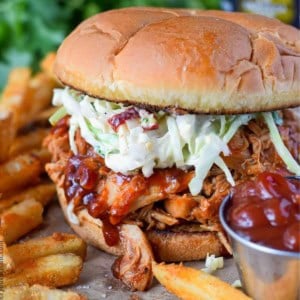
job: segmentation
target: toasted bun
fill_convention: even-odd
[[[112,254],[117,255],[122,255],[122,249],[121,244],[113,247],[108,246],[105,242],[102,230],[102,224],[101,220],[93,218],[89,214],[86,209],[80,211],[77,215],[81,225],[77,225],[73,223],[69,222],[67,211],[67,203],[63,189],[57,186],[57,190],[58,198],[64,214],[66,220],[69,224],[72,229],[83,239],[89,244],[100,249]]]
[[[80,24],[65,40],[58,51],[55,67],[56,74],[63,83],[92,96],[118,102],[127,102],[159,108],[175,108],[193,112],[223,114],[275,110],[300,105],[300,46],[298,30],[279,21],[256,15],[210,11],[145,8],[128,8],[106,12],[94,16]]]
[[[214,254],[217,256],[228,256],[229,254],[221,243],[215,232],[176,232],[166,231],[153,230],[146,232],[149,241],[152,246],[153,252],[156,260],[168,262],[169,261],[173,262],[182,261],[188,261],[204,259],[206,258],[207,254]]]
[[[178,233],[166,231],[151,230],[153,231],[145,232],[153,250],[156,260],[163,261],[187,261],[204,259],[208,253],[218,255],[228,255],[228,253],[217,237],[216,233],[212,232],[191,233],[187,232],[182,232]],[[72,229],[88,243],[102,250],[115,255],[121,255],[123,250],[120,244],[113,247],[108,246],[105,242],[102,231],[102,225],[101,220],[91,217],[85,209],[79,212],[77,216],[80,222],[80,225],[76,225],[68,221],[67,212],[67,204],[64,193],[62,188],[57,187],[59,201],[64,213],[65,217]]]

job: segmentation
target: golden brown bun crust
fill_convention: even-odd
[[[174,107],[193,112],[226,114],[273,110],[300,105],[300,51],[299,30],[278,21],[261,16],[227,12],[148,8],[128,8],[106,12],[94,16],[80,24],[65,40],[58,51],[55,67],[56,74],[63,83],[89,95],[114,101],[123,101],[162,108]]]
[[[229,255],[219,240],[214,232],[192,233],[184,233],[162,232],[153,230],[145,233],[152,247],[156,259],[160,261],[187,261],[204,259],[208,253],[218,255]],[[79,212],[78,216],[81,225],[79,226],[69,222],[66,213],[67,203],[62,188],[57,187],[58,197],[60,203],[66,219],[73,230],[89,244],[114,255],[122,255],[122,249],[121,245],[114,247],[110,247],[105,243],[101,226],[101,221],[92,217],[84,210]]]
[[[58,198],[66,220],[72,229],[84,240],[89,244],[100,249],[112,254],[117,255],[122,255],[122,249],[120,244],[115,247],[111,247],[106,244],[104,238],[102,231],[101,221],[95,219],[90,216],[86,210],[81,210],[77,216],[80,221],[80,225],[72,224],[74,223],[69,222],[67,215],[67,202],[64,194],[64,190],[57,186],[57,190]]]
[[[156,260],[161,261],[169,262],[184,261],[189,261],[203,259],[209,254],[214,254],[217,256],[228,256],[229,254],[221,243],[215,232],[176,232],[152,230],[146,233],[149,241],[152,246],[153,252]]]

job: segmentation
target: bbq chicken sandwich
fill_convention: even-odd
[[[45,143],[52,154],[52,162],[47,165],[47,172],[56,184],[62,208],[71,227],[90,244],[119,256],[113,266],[113,273],[132,289],[145,290],[152,280],[151,261],[181,261],[204,259],[207,254],[228,255],[231,250],[218,219],[218,210],[221,202],[233,186],[266,170],[287,174],[300,174],[299,157],[299,120],[296,107],[300,105],[300,51],[299,30],[275,20],[256,15],[211,11],[147,8],[128,8],[98,14],[80,24],[64,41],[58,51],[55,66],[55,74],[66,88],[54,90],[53,104],[60,107],[50,120],[54,126]]]

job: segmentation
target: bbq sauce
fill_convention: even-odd
[[[268,172],[264,172],[258,176],[256,180],[243,183],[235,187],[233,192],[232,205],[229,210],[227,217],[229,225],[240,235],[250,240],[269,247],[281,250],[300,252],[300,182],[296,180],[289,180],[278,174]]]
[[[59,120],[55,126],[51,128],[51,133],[52,135],[61,136],[68,134],[69,126],[69,117],[67,116]]]
[[[108,192],[104,190],[99,196],[95,191],[95,190],[101,176],[104,176],[102,160],[95,157],[80,155],[74,155],[69,159],[65,173],[64,188],[66,198],[68,202],[73,201],[75,208],[81,205],[86,206],[90,215],[101,220],[103,225],[102,228],[104,238],[107,245],[112,246],[117,245],[119,241],[119,227],[112,225],[109,221],[109,215],[106,213],[107,205],[106,197]]]
[[[112,225],[109,220],[109,216],[108,214],[104,214],[100,217],[101,219],[103,224],[103,228],[102,229],[105,241],[108,246],[113,246],[117,245],[120,239],[119,232],[119,227],[115,225]]]
[[[148,184],[151,185],[155,185],[160,187],[160,192],[162,193],[171,194],[181,192],[187,189],[190,181],[193,177],[195,175],[191,172],[188,173],[180,169],[174,168],[171,168],[167,169],[157,169],[154,174],[149,177]]]
[[[101,219],[103,224],[102,228],[104,237],[107,245],[112,246],[117,244],[119,240],[119,227],[117,226],[129,212],[135,200],[145,193],[146,194],[150,192],[152,187],[159,190],[161,197],[171,193],[177,193],[186,190],[189,182],[193,176],[193,173],[174,168],[162,170],[158,170],[148,178],[145,178],[140,172],[133,175],[126,175],[118,173],[110,173],[110,170],[105,167],[103,159],[98,154],[87,153],[87,155],[75,155],[69,158],[65,172],[64,189],[67,201],[73,201],[75,211],[83,206],[87,208],[88,212],[92,217]],[[105,185],[105,180],[110,180],[117,190],[117,200],[109,204],[109,193],[108,188],[109,184]]]
[[[98,171],[99,165],[93,158],[87,157],[80,155],[75,155],[69,159],[65,173],[64,189],[68,202],[72,200],[75,202],[75,205],[82,200],[83,197],[91,192],[95,187],[97,183],[98,179]]]

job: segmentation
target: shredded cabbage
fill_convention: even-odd
[[[234,281],[231,285],[235,288],[242,288],[242,285],[240,280],[238,279]]]
[[[177,167],[182,167],[184,164],[183,154],[182,151],[182,145],[180,141],[181,139],[179,132],[179,130],[176,123],[176,119],[173,117],[169,116],[168,118],[167,116],[167,124],[168,130],[170,134],[170,142],[172,147],[173,155],[173,159],[176,164]]]
[[[55,90],[53,103],[58,106],[63,106],[60,113],[56,113],[52,118],[56,122],[67,113],[70,117],[70,123],[69,138],[72,151],[76,154],[75,132],[79,127],[82,136],[105,160],[106,165],[114,171],[128,174],[140,168],[145,177],[152,176],[154,168],[163,168],[175,166],[184,169],[192,167],[195,169],[195,175],[188,185],[192,196],[201,193],[203,182],[212,166],[216,164],[222,169],[229,183],[234,186],[234,180],[228,168],[222,159],[220,154],[229,155],[230,151],[227,145],[240,126],[248,123],[256,114],[225,116],[214,116],[187,114],[183,115],[172,115],[161,112],[153,113],[134,107],[138,114],[130,119],[123,120],[116,129],[110,125],[109,120],[118,115],[126,115],[126,111],[132,107],[119,103],[115,103],[86,96],[67,88],[63,90]],[[263,114],[270,129],[272,141],[291,171],[299,174],[299,167],[283,144],[280,137],[271,114]]]
[[[224,142],[227,143],[229,142],[239,128],[239,127],[248,123],[255,115],[251,114],[244,114],[246,115],[230,116],[226,124],[228,128],[227,132],[224,134],[223,139]]]
[[[203,182],[209,171],[221,152],[223,150],[227,151],[227,145],[223,143],[220,137],[214,133],[210,133],[205,135],[204,139],[200,145],[199,143],[197,148],[196,146],[196,152],[191,154],[187,161],[187,164],[195,167],[195,174],[194,178],[190,181],[189,186],[190,191],[193,196],[199,194],[202,189]]]
[[[64,107],[60,107],[49,119],[50,124],[53,125],[54,125],[65,116],[67,115],[67,112],[65,108]]]
[[[76,131],[78,128],[79,127],[77,123],[72,120],[71,120],[70,124],[69,133],[69,139],[70,147],[72,151],[74,154],[78,154],[78,150],[75,142],[75,135]]]
[[[275,123],[272,113],[264,113],[262,114],[269,129],[272,142],[277,152],[285,163],[289,171],[290,171],[296,174],[296,175],[300,175],[300,166],[293,157],[289,151],[284,144],[281,138],[278,130]]]
[[[211,274],[216,271],[216,270],[221,269],[224,267],[224,258],[222,257],[215,257],[215,255],[211,255],[207,254],[205,262],[205,268],[204,268],[201,270],[207,273]]]
[[[223,171],[226,176],[227,181],[233,186],[235,186],[235,182],[229,169],[222,158],[220,157],[218,157],[215,162],[216,165]]]
[[[282,120],[281,116],[279,116],[278,112],[274,111],[273,113],[272,111],[272,116],[274,120],[276,125],[280,125],[279,126],[283,124],[283,118]]]

